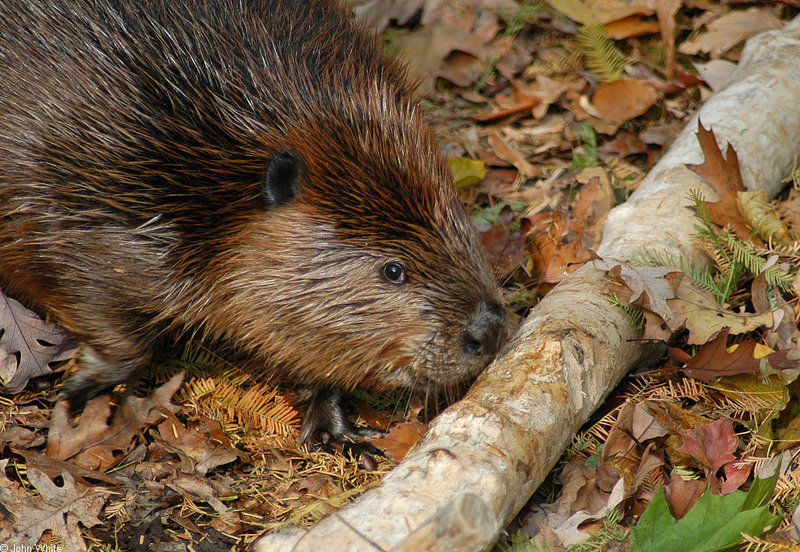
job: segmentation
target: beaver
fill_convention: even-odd
[[[35,310],[49,315],[81,342],[80,369],[63,384],[64,395],[77,411],[86,400],[132,379],[177,338],[188,335],[231,345],[262,370],[317,390],[302,430],[304,440],[324,430],[339,438],[351,431],[340,409],[341,389],[438,388],[476,375],[496,353],[503,333],[504,316],[497,285],[416,99],[403,64],[383,54],[373,33],[354,22],[337,2],[326,0],[4,0],[0,11],[0,286]]]

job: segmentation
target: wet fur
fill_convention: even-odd
[[[325,1],[259,1],[7,0],[0,9],[0,286],[41,312],[48,313],[83,342],[82,368],[67,385],[67,392],[89,397],[131,377],[177,335],[191,332],[231,343],[265,370],[311,385],[387,387],[453,383],[475,375],[493,355],[496,344],[478,356],[464,352],[463,334],[482,304],[492,305],[493,319],[501,320],[497,289],[471,224],[462,209],[400,65],[380,53],[372,35],[352,22],[336,4]],[[392,259],[403,263],[409,278],[399,286],[382,277],[381,268]]]

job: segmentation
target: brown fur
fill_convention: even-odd
[[[238,0],[7,0],[0,4],[0,285],[35,308],[48,313],[83,342],[82,370],[68,383],[67,392],[87,398],[131,377],[154,356],[157,344],[188,331],[227,341],[274,373],[313,385],[393,387],[453,383],[475,375],[496,352],[503,320],[497,290],[471,224],[458,201],[444,163],[413,99],[401,66],[380,54],[373,38],[330,1]],[[284,151],[294,154],[296,174],[274,179],[278,197],[264,191],[270,163]],[[390,283],[381,274],[386,262],[401,262],[407,274],[406,283]]]

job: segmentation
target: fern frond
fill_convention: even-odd
[[[624,74],[624,67],[628,61],[626,57],[617,47],[614,41],[608,37],[604,26],[600,24],[595,24],[579,28],[576,34],[577,45],[585,58],[588,69],[601,81],[611,81],[620,79]]]

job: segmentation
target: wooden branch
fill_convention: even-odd
[[[298,529],[265,536],[254,545],[254,551],[375,550],[489,550],[502,529],[524,504],[566,448],[571,437],[634,364],[648,352],[619,309],[613,308],[605,297],[605,275],[588,264],[565,279],[536,307],[497,360],[485,371],[463,399],[436,418],[426,436],[380,485],[309,529]],[[732,143],[738,154],[747,188],[766,188],[773,196],[792,167],[800,134],[800,111],[796,107],[797,76],[800,72],[800,18],[781,31],[767,32],[750,40],[731,82],[704,105],[699,114],[705,127],[711,127],[719,140]],[[694,187],[711,199],[714,192],[684,165],[701,163],[703,157],[696,140],[697,120],[695,116],[627,203],[614,209],[605,223],[600,255],[625,260],[642,247],[688,256],[694,255],[690,238],[694,221],[687,196]]]

